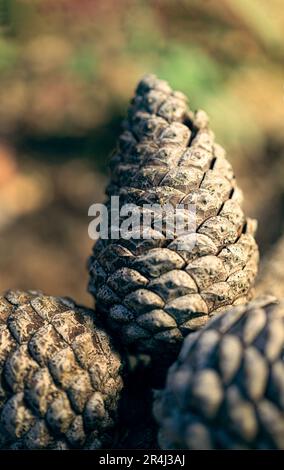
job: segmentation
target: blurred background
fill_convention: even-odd
[[[225,146],[245,195],[247,212],[259,220],[258,241],[265,254],[282,233],[284,208],[284,43],[283,39],[284,21],[283,0],[140,0],[0,0],[0,292],[11,287],[41,289],[47,293],[73,296],[77,301],[92,305],[91,297],[86,293],[87,277],[85,265],[93,243],[88,238],[88,208],[93,202],[102,202],[107,178],[107,160],[120,130],[120,123],[137,82],[143,73],[154,72],[188,95],[191,109],[202,108],[208,112],[218,141]]]

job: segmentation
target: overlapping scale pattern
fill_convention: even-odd
[[[111,179],[107,191],[109,208],[112,196],[119,196],[120,207],[125,204],[134,204],[138,217],[130,239],[123,237],[97,240],[89,265],[90,280],[89,289],[96,299],[97,309],[123,342],[136,351],[153,355],[162,349],[164,355],[174,356],[185,336],[205,325],[212,314],[233,304],[246,302],[250,297],[258,265],[258,249],[254,239],[255,221],[246,218],[241,207],[242,194],[237,186],[232,168],[225,156],[224,150],[215,142],[213,133],[209,127],[207,115],[204,111],[190,112],[186,98],[182,93],[173,91],[167,83],[151,75],[143,78],[139,84],[115,152],[111,161]],[[196,227],[181,234],[174,231],[170,237],[165,222],[165,213],[160,213],[161,223],[154,223],[147,231],[147,237],[141,237],[141,221],[149,212],[149,204],[170,204],[174,209],[180,204],[196,206]],[[120,223],[126,219],[121,215]]]
[[[9,291],[4,297],[0,297],[0,447],[16,449],[38,449],[99,448],[107,444],[108,435],[114,423],[122,385],[121,370],[121,360],[115,351],[107,334],[94,323],[94,312],[77,306],[70,300],[50,297],[34,292]]]
[[[284,449],[284,365],[283,361],[284,341],[284,301],[277,301],[273,296],[266,296],[251,302],[246,306],[238,306],[218,315],[210,321],[204,329],[186,338],[179,357],[169,371],[165,389],[157,393],[154,409],[155,416],[160,426],[159,441],[161,447],[167,449]]]

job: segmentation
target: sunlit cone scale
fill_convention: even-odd
[[[109,445],[109,434],[114,424],[122,384],[120,359],[112,346],[108,335],[94,323],[94,312],[77,306],[70,300],[48,297],[38,293],[11,291],[0,299],[0,447],[16,449],[37,449],[48,448],[57,449],[80,448],[84,447],[94,449]]]
[[[188,109],[186,97],[181,93],[173,91],[167,83],[151,75],[145,77],[139,83],[120,137],[117,148],[111,160],[111,180],[107,190],[109,208],[112,196],[120,196],[120,206],[127,203],[135,204],[137,213],[146,214],[149,209],[144,204],[171,204],[174,208],[179,204],[196,207],[196,233],[189,231],[182,235],[174,233],[169,237],[164,223],[157,229],[155,224],[147,230],[148,238],[142,239],[140,221],[132,228],[141,238],[99,239],[96,244],[89,265],[90,278],[89,289],[95,298],[98,310],[121,340],[136,352],[146,353],[159,359],[159,355],[174,357],[184,337],[203,326],[215,312],[229,305],[246,302],[250,295],[252,285],[257,272],[258,250],[254,238],[255,222],[246,218],[241,208],[242,195],[236,184],[234,173],[223,149],[215,143],[213,133],[209,128],[207,114],[202,111],[192,112]],[[164,222],[165,212],[160,216]],[[120,224],[126,218],[120,217]]]
[[[204,329],[186,338],[179,357],[169,371],[165,389],[157,394],[154,409],[155,416],[160,425],[159,442],[162,448],[179,449],[284,449],[284,366],[283,361],[284,339],[284,301],[278,302],[272,295],[254,300],[246,306],[237,306],[225,313],[221,313],[211,320]]]

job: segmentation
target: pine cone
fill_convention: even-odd
[[[77,306],[71,300],[49,297],[33,292],[10,291],[0,301],[0,448],[27,449],[51,448],[55,449],[78,448],[99,448],[106,444],[115,417],[122,384],[120,372],[121,366],[120,358],[114,350],[106,333],[94,324],[94,312]]]
[[[260,295],[264,293],[273,295],[280,298],[284,297],[284,236],[282,236],[276,244],[268,253],[262,262],[261,267],[260,274],[256,288],[257,292]]]
[[[182,449],[284,449],[284,366],[283,361],[284,339],[284,301],[278,302],[272,295],[258,299],[245,306],[237,306],[225,313],[217,315],[203,330],[187,337],[177,361],[169,370],[165,391],[158,392],[154,407],[154,413],[160,425],[159,441],[162,448]]]
[[[159,361],[162,353],[163,359],[175,357],[185,336],[205,325],[211,315],[226,306],[246,302],[250,297],[250,290],[257,272],[258,251],[254,238],[255,222],[245,218],[241,206],[241,193],[236,184],[234,174],[222,148],[214,142],[214,136],[208,125],[207,115],[201,110],[194,114],[188,109],[185,96],[181,93],[172,91],[167,83],[152,76],[146,76],[139,84],[120,138],[117,149],[111,161],[111,180],[107,190],[109,206],[111,196],[120,196],[120,205],[127,203],[135,204],[138,214],[147,215],[147,210],[142,204],[171,204],[173,208],[180,204],[196,204],[197,233],[188,232],[172,239],[166,239],[163,213],[161,228],[148,228],[149,239],[101,239],[96,242],[89,264],[90,280],[89,289],[96,299],[96,307],[123,343],[132,351],[149,354]],[[140,220],[132,231],[140,235]],[[194,248],[187,248],[196,237]],[[121,216],[120,223],[125,219]]]

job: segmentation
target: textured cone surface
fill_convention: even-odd
[[[79,448],[100,448],[105,444],[116,414],[122,383],[120,372],[121,366],[120,358],[113,349],[109,339],[105,332],[94,325],[94,312],[77,306],[70,300],[47,297],[37,292],[8,292],[4,297],[0,298],[0,447],[5,448],[33,449],[50,448],[56,449]]]
[[[283,361],[284,341],[284,301],[278,302],[272,295],[257,299],[246,306],[237,306],[225,313],[221,313],[211,320],[204,329],[186,338],[179,357],[175,364],[170,368],[165,389],[157,394],[154,406],[154,413],[160,426],[159,443],[162,448],[213,449],[284,449],[284,365]]]
[[[261,264],[260,274],[259,279],[257,283],[256,290],[259,295],[264,294],[271,294],[277,297],[284,297],[284,237],[283,235],[276,244],[269,252],[264,259]]]
[[[241,193],[236,184],[234,174],[222,148],[214,142],[214,136],[208,125],[208,119],[204,111],[193,113],[188,109],[185,96],[181,93],[172,91],[167,83],[152,76],[146,76],[139,84],[124,125],[124,129],[111,162],[111,180],[107,191],[109,205],[112,196],[119,196],[120,206],[127,203],[136,205],[134,212],[138,217],[132,224],[132,237],[127,240],[121,237],[117,240],[111,232],[109,239],[98,239],[89,262],[90,281],[89,289],[96,299],[96,306],[122,341],[135,351],[158,357],[161,350],[164,357],[176,354],[185,335],[205,325],[209,317],[215,312],[227,306],[245,302],[250,296],[250,289],[257,272],[258,250],[254,239],[255,223],[245,217],[241,208]],[[144,204],[170,204],[173,209],[179,204],[196,207],[196,233],[190,229],[183,235],[173,232],[169,238],[169,227],[165,225],[165,213],[160,213],[160,223],[152,224],[146,232],[149,239],[141,239],[141,218],[149,216],[149,209]],[[120,216],[120,228],[125,218]]]

